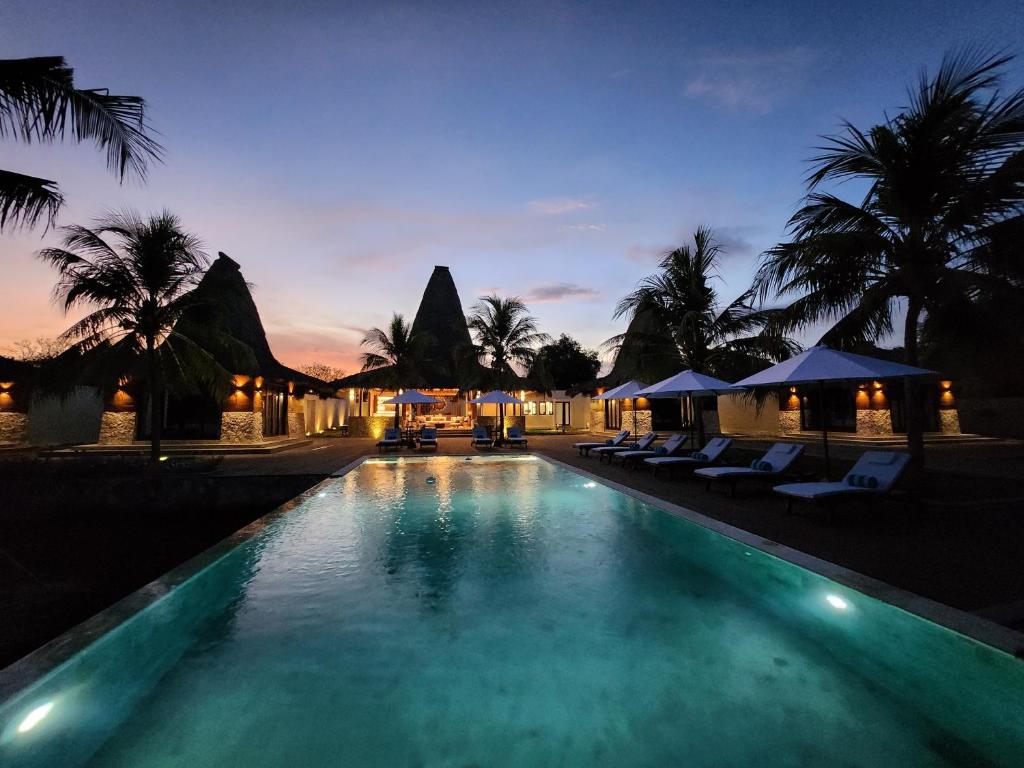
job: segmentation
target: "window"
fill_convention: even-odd
[[[553,415],[553,403],[549,401],[545,401],[540,403],[540,415],[546,415],[548,416]]]
[[[531,416],[537,414],[537,402],[533,401],[528,401],[523,404],[523,411],[525,415]]]

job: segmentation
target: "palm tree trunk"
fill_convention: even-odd
[[[920,385],[914,378],[906,377],[904,381],[904,394],[906,414],[906,430],[908,450],[911,457],[910,472],[912,480],[920,479],[924,466],[924,424],[923,401]],[[922,307],[918,299],[911,297],[908,303],[904,329],[904,346],[906,364],[914,366],[918,366],[918,329]]]
[[[161,445],[163,414],[163,389],[159,374],[154,339],[150,337],[146,339],[147,347],[146,351],[150,396],[150,461],[155,464],[159,462],[161,450]]]

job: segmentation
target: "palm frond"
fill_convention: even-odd
[[[58,212],[63,204],[64,200],[55,182],[12,172],[0,170],[0,232],[6,227],[14,226],[34,227],[40,220],[45,218],[47,229],[54,224]]]

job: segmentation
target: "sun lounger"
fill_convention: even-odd
[[[512,446],[520,446],[526,448],[528,443],[527,438],[523,436],[519,428],[514,426],[508,428],[507,432],[506,441]]]
[[[909,454],[903,453],[879,451],[868,451],[863,454],[854,466],[840,482],[814,482],[785,484],[773,487],[774,491],[787,497],[787,509],[791,511],[793,500],[817,502],[826,501],[835,502],[860,498],[878,497],[888,494],[911,460]]]
[[[579,455],[589,455],[589,451],[599,447],[621,445],[630,435],[630,430],[622,430],[613,438],[608,440],[597,442],[585,442],[575,443],[574,446],[578,451]]]
[[[427,448],[438,449],[437,436],[436,428],[427,427],[423,427],[420,432],[419,439],[419,449],[423,450]]]
[[[482,426],[474,426],[472,433],[472,438],[471,443],[473,447],[485,447],[492,448],[494,444],[488,433],[486,428]]]
[[[630,445],[623,445],[603,446],[592,449],[592,453],[597,455],[600,461],[607,457],[610,463],[611,457],[615,453],[633,450],[648,450],[653,444],[657,440],[658,436],[656,432],[651,431],[647,433],[636,442]]]
[[[644,460],[646,464],[652,466],[655,476],[660,469],[668,469],[671,477],[676,469],[682,469],[689,470],[707,466],[717,462],[732,443],[732,439],[719,437],[711,440],[700,450],[685,456],[652,457]]]
[[[624,466],[638,466],[642,460],[651,457],[670,457],[676,455],[683,447],[688,440],[688,435],[674,434],[669,436],[663,445],[642,450],[627,450],[615,454],[621,461]]]
[[[793,464],[804,452],[804,445],[792,443],[776,443],[760,458],[747,467],[712,467],[699,469],[694,473],[707,481],[705,488],[709,489],[712,483],[716,481],[729,483],[730,494],[734,493],[736,484],[742,480],[776,480],[786,475],[790,470]]]
[[[382,439],[377,442],[376,446],[381,453],[387,449],[397,449],[401,447],[401,437],[399,428],[386,428]]]

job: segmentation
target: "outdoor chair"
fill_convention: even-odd
[[[512,426],[507,429],[506,440],[511,446],[519,446],[526,448],[528,443],[527,439],[521,432],[518,426]]]
[[[670,457],[676,455],[682,448],[688,440],[688,435],[674,434],[668,437],[663,445],[641,449],[622,451],[616,454],[624,466],[638,467],[643,459],[654,457]]]
[[[793,501],[828,502],[828,516],[831,521],[835,505],[843,501],[868,498],[878,498],[889,494],[909,463],[911,455],[904,453],[877,451],[866,451],[843,479],[837,482],[814,482],[785,484],[773,487],[774,491],[787,497],[787,511],[791,512]]]
[[[734,494],[736,485],[742,480],[778,480],[790,471],[794,463],[803,453],[805,446],[793,443],[776,443],[759,459],[755,460],[747,467],[730,466],[698,469],[694,474],[706,480],[705,490],[709,490],[714,481],[724,482],[729,485],[730,496]]]
[[[716,437],[707,442],[701,450],[693,452],[686,456],[657,456],[645,459],[645,463],[651,466],[655,477],[660,469],[668,469],[670,478],[674,475],[676,469],[692,470],[713,464],[720,460],[722,456],[732,443],[732,438]]]
[[[430,448],[436,451],[438,449],[437,434],[436,428],[430,427],[422,427],[420,433],[418,443],[419,450]]]
[[[482,447],[493,448],[494,444],[485,426],[473,426],[471,444],[472,446],[478,448]]]
[[[390,449],[398,450],[401,446],[401,432],[399,428],[386,428],[383,438],[375,444],[380,454],[385,450]]]
[[[610,463],[612,455],[619,452],[630,451],[645,451],[649,449],[658,438],[658,434],[652,431],[647,433],[636,442],[627,446],[623,445],[603,446],[592,449],[592,453],[596,454],[601,462],[606,456]]]
[[[611,446],[616,446],[622,444],[630,435],[630,430],[621,430],[614,438],[598,442],[584,442],[574,443],[574,448],[578,449],[578,454],[582,456],[588,456],[590,450],[600,447]]]

